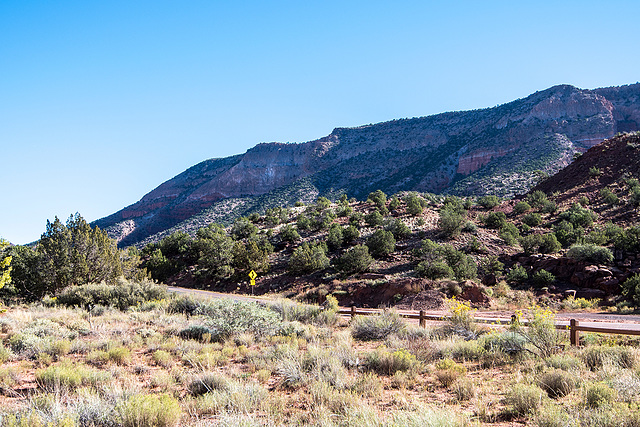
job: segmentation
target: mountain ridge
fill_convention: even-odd
[[[480,195],[489,193],[510,196],[523,192],[536,183],[536,170],[551,174],[570,163],[575,153],[582,152],[620,131],[640,130],[640,84],[626,86],[586,90],[567,85],[559,85],[495,107],[396,120],[354,127],[337,127],[327,136],[304,143],[260,143],[241,154],[225,158],[205,160],[160,185],[135,203],[93,223],[103,228],[123,246],[134,244],[185,221],[222,200],[262,196],[306,178],[319,195],[346,194],[360,198],[377,189],[390,193],[406,190],[463,195]],[[285,200],[292,205],[296,200]]]

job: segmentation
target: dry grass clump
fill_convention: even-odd
[[[454,361],[450,359],[442,359],[435,364],[436,370],[435,375],[439,382],[445,387],[450,387],[454,383],[462,376],[466,375],[467,371],[463,365],[459,364]]]
[[[135,395],[126,400],[119,408],[123,427],[172,427],[178,425],[182,412],[179,402],[171,396],[165,394],[161,395]]]
[[[398,314],[393,311],[388,310],[378,315],[364,316],[356,316],[351,322],[351,329],[353,338],[360,340],[381,340],[386,338],[391,335],[400,333],[406,329],[406,323]]]
[[[551,369],[541,375],[538,382],[541,388],[546,391],[550,398],[558,398],[566,396],[574,389],[577,384],[576,378],[571,374],[565,371],[558,369]]]
[[[513,386],[507,393],[505,400],[509,408],[514,415],[521,416],[525,416],[530,415],[536,412],[542,403],[544,391],[536,385],[519,383]]]
[[[623,346],[615,346],[595,345],[586,347],[582,352],[580,356],[587,367],[592,370],[595,370],[600,368],[607,363],[616,365],[622,368],[632,369],[636,366],[637,360],[636,352],[632,348]]]

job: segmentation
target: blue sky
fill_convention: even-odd
[[[242,153],[259,142],[303,142],[327,135],[332,129],[448,111],[491,107],[561,83],[590,88],[634,83],[640,79],[637,29],[640,1],[546,1],[526,2],[500,1],[324,1],[320,2],[282,1],[65,1],[3,0],[0,4],[0,154],[3,181],[0,236],[17,244],[33,241],[44,231],[46,220],[79,212],[90,222],[132,204],[156,186],[202,160]]]

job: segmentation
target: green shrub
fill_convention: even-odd
[[[348,225],[343,231],[343,238],[345,243],[351,243],[360,237],[360,233],[357,227],[353,225]]]
[[[394,351],[389,351],[383,348],[379,348],[374,351],[367,354],[363,366],[380,374],[391,375],[401,371],[410,371],[416,368],[419,362],[417,361],[415,356],[410,353],[406,350],[402,349]]]
[[[419,197],[413,194],[410,194],[404,198],[406,205],[406,213],[412,216],[417,216],[423,213],[423,207],[419,198]]]
[[[422,261],[416,266],[415,270],[417,274],[421,277],[427,278],[433,280],[448,278],[454,278],[454,271],[446,262],[442,261],[437,261],[433,262],[429,261]]]
[[[65,361],[57,365],[52,365],[46,368],[35,371],[35,377],[37,382],[41,387],[53,390],[74,390],[82,386],[91,386],[95,387],[104,382],[110,379],[110,375],[106,372],[92,369],[84,365]]]
[[[327,237],[326,241],[329,248],[333,250],[338,249],[342,246],[344,238],[343,237],[343,228],[339,225],[334,223],[330,227]]]
[[[565,220],[571,223],[574,227],[579,226],[586,228],[591,226],[597,218],[597,216],[594,212],[587,208],[582,207],[581,205],[576,203],[577,204],[573,204],[571,208],[559,214],[558,218],[561,220]]]
[[[532,209],[531,205],[525,201],[518,201],[514,206],[514,210],[513,208],[514,213],[518,214],[519,215],[524,213],[527,212]]]
[[[502,212],[491,212],[485,217],[484,222],[485,226],[492,229],[500,229],[504,227],[507,223],[506,219],[506,215]]]
[[[517,265],[510,269],[507,274],[506,277],[509,282],[518,283],[522,283],[528,280],[528,275],[526,270],[522,265]]]
[[[588,346],[581,352],[580,357],[589,369],[594,370],[601,368],[606,363],[612,364],[621,368],[628,369],[634,368],[637,362],[633,349],[623,346]]]
[[[494,195],[488,195],[486,196],[480,197],[477,202],[481,206],[486,209],[490,209],[500,204],[500,198]]]
[[[459,364],[454,361],[450,359],[442,359],[435,364],[436,369],[435,373],[436,377],[441,384],[446,387],[450,387],[454,383],[462,376],[466,374],[466,369],[463,365]]]
[[[601,174],[601,170],[598,168],[594,166],[589,168],[589,176],[594,177],[599,177]]]
[[[601,196],[603,202],[608,205],[611,206],[617,205],[619,203],[619,199],[617,195],[610,190],[610,189],[605,187],[600,190],[600,198]]]
[[[554,226],[554,232],[558,240],[564,248],[575,243],[581,238],[584,231],[582,227],[576,227],[574,228],[573,224],[566,220],[563,220]]]
[[[388,221],[384,228],[386,230],[391,232],[396,240],[401,240],[406,238],[411,235],[411,231],[409,227],[400,219],[397,218],[390,221]]]
[[[585,393],[586,405],[592,408],[599,408],[603,406],[612,404],[615,400],[616,396],[616,392],[610,387],[606,384],[602,382],[597,382],[589,385],[586,389]]]
[[[450,239],[455,237],[459,235],[463,226],[465,222],[465,216],[462,214],[451,209],[442,208],[440,211],[440,216],[438,222],[438,227],[444,237]]]
[[[591,244],[585,244],[583,245],[572,245],[567,252],[567,257],[580,261],[587,262],[592,262],[600,264],[611,264],[614,258],[612,252],[608,248]]]
[[[375,257],[380,257],[387,256],[395,250],[395,239],[392,233],[388,231],[382,230],[378,230],[370,236],[367,240],[366,244],[369,249],[370,254]]]
[[[544,205],[548,200],[547,195],[543,192],[539,190],[537,190],[527,195],[527,202],[532,206],[537,209],[542,209]]]
[[[280,239],[284,242],[294,242],[300,240],[300,236],[298,232],[294,226],[290,224],[288,224],[281,229],[280,234]]]
[[[341,256],[334,261],[334,265],[337,270],[345,274],[351,274],[364,272],[368,271],[371,265],[374,261],[372,257],[370,256],[368,247],[364,245],[358,245],[349,249]]]
[[[295,249],[288,262],[288,270],[292,273],[297,275],[308,274],[329,267],[329,260],[326,254],[326,247],[318,242],[310,244],[305,242],[297,248]]]
[[[520,234],[517,228],[514,224],[508,222],[500,229],[499,237],[504,240],[506,244],[510,246],[514,246],[518,244],[518,240],[520,236]]]
[[[575,388],[577,381],[573,375],[563,370],[553,369],[542,374],[539,379],[539,383],[541,388],[546,391],[549,397],[556,399],[567,395]]]
[[[549,254],[554,253],[560,250],[562,246],[558,241],[554,233],[548,233],[543,235],[542,236],[542,240],[538,250],[540,253]]]
[[[384,221],[384,218],[378,209],[376,209],[365,215],[364,219],[367,225],[371,227],[375,227],[383,225]]]
[[[541,224],[542,222],[542,218],[540,214],[538,213],[532,212],[527,214],[522,218],[522,222],[530,226],[531,227],[535,227]]]
[[[569,354],[555,354],[545,359],[546,364],[550,367],[566,371],[573,370],[577,370],[584,366],[583,362],[577,357]]]
[[[538,288],[547,287],[551,285],[555,280],[555,276],[547,270],[541,269],[533,274],[531,278],[533,285]]]
[[[179,402],[170,395],[163,394],[161,395],[133,395],[118,408],[121,416],[123,427],[172,427],[178,425],[181,417],[181,410]]]
[[[632,301],[636,307],[640,307],[640,274],[635,274],[624,281],[622,287],[623,289],[622,294]]]
[[[212,372],[205,372],[191,379],[187,385],[187,389],[190,394],[194,396],[200,396],[213,391],[227,391],[231,388],[231,383],[229,379],[218,373]]]
[[[526,256],[536,253],[554,253],[561,249],[561,245],[558,241],[554,233],[549,233],[545,234],[531,234],[520,238],[520,243]]]
[[[530,385],[519,383],[511,388],[507,393],[506,398],[506,402],[514,414],[521,416],[529,415],[535,413],[541,405],[544,391],[541,388],[535,385]]]
[[[160,285],[146,280],[141,282],[129,281],[121,278],[115,284],[97,283],[93,283],[77,286],[70,286],[62,290],[57,297],[57,303],[68,306],[76,306],[84,308],[91,308],[99,305],[113,307],[124,310],[148,301],[166,299],[169,295],[164,285]]]
[[[353,338],[361,340],[381,340],[391,335],[400,333],[406,329],[406,324],[400,316],[396,312],[387,310],[380,314],[367,316],[356,316],[351,322],[351,333]]]

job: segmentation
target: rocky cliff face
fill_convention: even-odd
[[[388,193],[406,190],[453,193],[462,195],[491,193],[506,196],[524,192],[535,183],[535,169],[553,173],[568,164],[576,152],[582,152],[620,131],[640,129],[640,84],[625,87],[585,90],[566,85],[553,87],[513,102],[489,109],[447,113],[426,117],[399,120],[354,128],[337,128],[329,135],[318,140],[299,144],[268,143],[258,145],[241,155],[204,161],[154,189],[138,202],[94,223],[105,229],[123,245],[132,244],[187,219],[218,201],[233,197],[251,197],[266,194],[304,179],[310,180],[320,194],[336,194],[344,190],[351,196],[362,197],[379,188]]]

